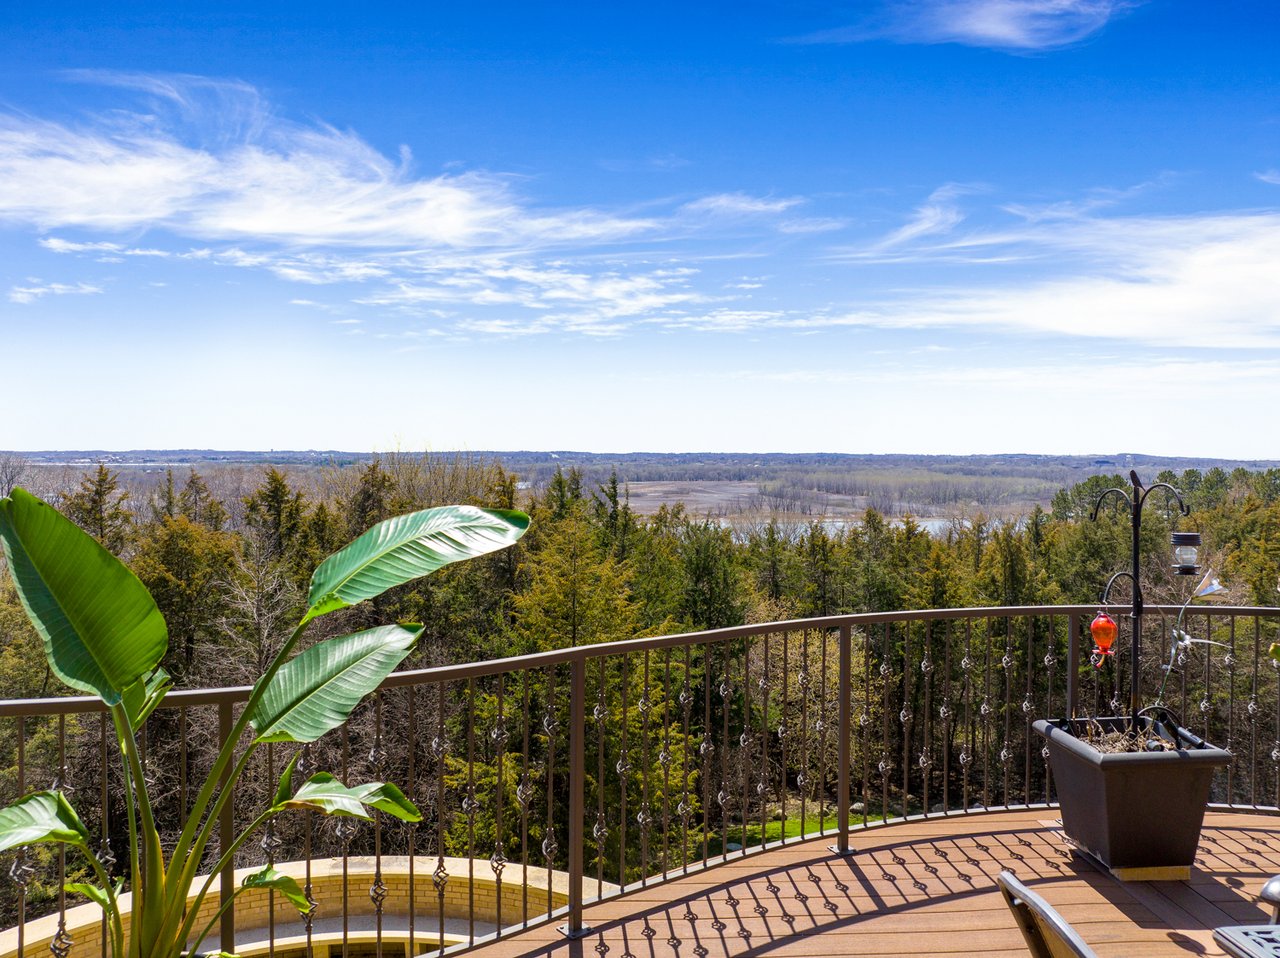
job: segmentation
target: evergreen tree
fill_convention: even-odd
[[[544,532],[539,549],[530,556],[525,567],[529,582],[527,590],[515,598],[515,627],[524,648],[533,651],[633,638],[643,630],[627,586],[624,566],[613,557],[599,552],[595,532],[579,508],[555,523],[550,532]]]
[[[132,567],[154,598],[168,626],[170,638],[168,658],[164,664],[177,680],[192,678],[197,649],[216,634],[220,622],[226,613],[223,603],[226,585],[231,578],[235,553],[235,541],[231,536],[205,528],[183,515],[163,516],[140,537]],[[213,683],[218,681],[216,669],[203,672]]]
[[[83,474],[79,490],[66,496],[61,505],[64,514],[92,536],[109,551],[118,555],[125,550],[134,516],[125,506],[128,496],[128,491],[119,491],[119,474],[110,472],[102,463],[94,472]]]
[[[165,479],[160,488],[151,500],[151,513],[153,522],[158,522],[166,518],[174,518],[178,513],[178,496],[175,486],[172,468],[167,468],[165,472]]]
[[[550,517],[557,520],[566,517],[576,504],[581,502],[584,497],[582,489],[582,473],[576,468],[571,468],[567,476],[559,466],[549,483],[541,505],[550,512]]]
[[[178,498],[178,507],[183,516],[214,531],[222,531],[226,525],[229,517],[226,508],[212,493],[202,477],[192,468]]]
[[[637,521],[629,502],[629,493],[625,490],[620,491],[616,468],[611,473],[610,479],[593,494],[593,507],[596,524],[600,531],[602,546],[619,561],[624,561],[628,558],[637,529]]]
[[[305,543],[305,509],[303,493],[292,491],[285,476],[272,466],[266,472],[262,486],[245,499],[245,523],[260,538],[270,558],[288,561],[296,558],[299,550]]]
[[[380,460],[375,459],[362,468],[357,486],[351,498],[345,505],[345,512],[349,522],[347,539],[354,539],[377,523],[391,517],[391,500],[394,489],[393,479],[382,469]]]
[[[699,522],[687,521],[681,534],[679,550],[683,575],[680,618],[695,629],[713,629],[743,624],[746,607],[745,596],[734,557],[734,546],[729,530],[708,519]]]

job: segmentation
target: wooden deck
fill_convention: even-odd
[[[1280,872],[1280,818],[1243,814],[1209,814],[1201,841],[1200,854],[1189,882],[1121,883],[1068,851],[1054,809],[927,819],[853,833],[851,843],[857,854],[843,859],[826,850],[831,839],[809,841],[720,866],[586,908],[585,919],[592,933],[572,943],[548,925],[479,947],[477,958],[540,956],[555,958],[740,958],[747,956],[917,956],[922,955],[1025,956],[1028,952],[995,884],[996,874],[1009,867],[1060,912],[1102,958],[1188,955],[1223,956],[1210,931],[1220,925],[1263,923],[1270,917],[1254,901],[1265,879]]]

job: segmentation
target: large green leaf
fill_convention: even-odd
[[[386,625],[320,642],[284,664],[273,676],[249,718],[261,742],[310,742],[343,723],[358,703],[381,683],[409,653],[422,631],[421,627]]]
[[[0,810],[0,851],[21,846],[46,842],[67,844],[87,849],[90,835],[75,811],[60,792],[45,791],[30,794],[12,805]]]
[[[421,814],[409,799],[393,784],[374,782],[348,788],[328,773],[317,773],[299,788],[292,797],[273,806],[274,810],[297,809],[309,809],[332,815],[371,818],[366,806],[382,811],[402,820],[412,822],[421,821]]]
[[[388,589],[423,576],[451,563],[489,553],[513,544],[528,528],[528,516],[518,511],[482,509],[470,506],[446,506],[400,516],[381,522],[336,553],[325,559],[313,574],[308,598],[309,608],[303,622],[379,595]]]
[[[51,669],[68,686],[100,696],[108,705],[119,704],[123,691],[156,668],[168,645],[166,625],[149,592],[132,572],[91,537],[49,505],[20,489],[14,489],[10,497],[0,500],[0,539],[25,610],[41,635]]]
[[[311,910],[312,905],[295,879],[278,871],[269,864],[259,872],[247,876],[242,883],[245,888],[269,888],[280,892],[303,916]]]

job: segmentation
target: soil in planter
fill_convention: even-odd
[[[1079,730],[1078,737],[1087,742],[1099,752],[1105,754],[1175,751],[1181,746],[1158,736],[1135,735],[1132,731],[1118,730],[1107,731],[1096,722],[1086,721],[1084,728]]]

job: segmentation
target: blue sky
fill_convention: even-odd
[[[749,1],[731,4],[208,4],[7,4],[0,8],[0,327],[8,412],[0,427],[0,448],[546,448],[603,451],[1110,452],[1271,458],[1280,374],[1280,29],[1273,4],[1102,0],[935,0],[841,3]]]

